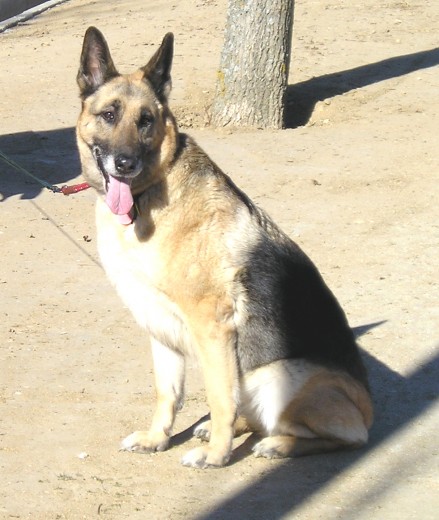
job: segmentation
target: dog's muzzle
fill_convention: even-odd
[[[110,176],[120,179],[131,180],[141,172],[142,168],[142,161],[136,155],[123,154],[123,153],[116,155],[105,153],[100,146],[95,145],[92,149],[93,156],[98,167],[105,180],[105,187],[108,188],[108,184],[110,180]]]

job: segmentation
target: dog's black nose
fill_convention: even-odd
[[[137,158],[132,156],[122,155],[117,156],[115,160],[115,165],[118,173],[123,174],[129,174],[133,172],[137,168],[138,162]]]

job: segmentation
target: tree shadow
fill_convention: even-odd
[[[76,147],[75,132],[74,128],[35,132],[31,131],[0,136],[0,151],[15,162],[37,177],[51,184],[62,185],[79,175],[80,171],[79,155]],[[19,195],[21,199],[32,199],[38,196],[44,188],[36,181],[6,163],[0,158],[0,202],[12,196]]]
[[[439,48],[433,49],[390,58],[374,63],[339,72],[329,74],[288,86],[286,92],[284,122],[286,128],[294,128],[305,125],[309,120],[317,102],[369,85],[389,79],[399,77],[415,71],[439,65]]]
[[[363,357],[368,370],[375,403],[375,423],[370,432],[370,442],[362,450],[338,452],[295,459],[287,459],[259,479],[236,494],[227,498],[212,510],[198,516],[193,520],[240,520],[244,518],[269,518],[273,520],[284,518],[328,484],[338,475],[351,467],[377,448],[389,437],[413,421],[431,407],[438,398],[437,374],[439,369],[439,353],[424,363],[408,377],[403,377],[373,356],[363,351]],[[232,464],[250,454],[254,439],[250,437],[233,453]],[[357,336],[365,333],[385,322],[379,322],[353,329]]]

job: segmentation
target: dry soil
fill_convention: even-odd
[[[439,78],[439,3],[435,0],[361,0],[297,0],[289,94],[289,129],[281,131],[213,129],[208,124],[227,10],[225,0],[118,0],[71,0],[0,34],[0,150],[35,174],[59,185],[81,182],[73,129],[80,108],[75,79],[83,35],[90,24],[104,31],[121,72],[145,64],[167,30],[175,32],[176,44],[172,103],[183,130],[190,132],[234,180],[310,254],[344,307],[361,345],[369,371],[376,409],[376,420],[367,449],[285,461],[256,460],[251,454],[251,439],[238,439],[229,467],[203,472],[182,467],[179,458],[198,442],[191,438],[191,426],[207,413],[201,377],[195,365],[190,367],[186,406],[178,417],[172,448],[163,454],[141,456],[118,451],[120,438],[147,425],[155,402],[147,335],[138,328],[108,283],[97,259],[94,220],[94,195],[90,190],[70,197],[51,193],[0,161],[0,290],[0,519],[221,519],[434,520],[439,509],[437,468],[439,297],[438,289],[439,225],[438,182]]]

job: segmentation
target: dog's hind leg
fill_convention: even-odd
[[[150,429],[146,431],[137,431],[125,438],[122,442],[121,449],[127,451],[144,452],[163,451],[167,449],[177,411],[182,407],[184,395],[184,375],[185,365],[183,356],[163,345],[151,336],[151,345],[154,367],[157,402]]]
[[[368,436],[368,430],[372,421],[372,407],[369,396],[363,387],[347,375],[324,371],[310,378],[298,395],[294,398],[281,415],[274,431],[254,446],[253,450],[256,456],[263,456],[269,458],[276,458],[290,456],[300,456],[340,449],[349,449],[359,447],[367,442]]]
[[[342,447],[338,442],[320,438],[312,439],[297,437],[290,435],[278,435],[266,437],[256,444],[252,449],[254,453],[255,457],[263,457],[271,459],[275,458],[294,457],[338,450]]]

